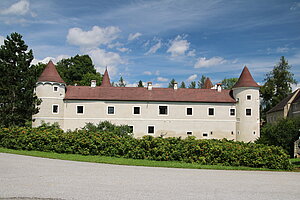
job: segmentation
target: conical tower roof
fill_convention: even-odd
[[[103,76],[101,87],[111,87],[110,79],[108,73],[107,69],[106,69]]]
[[[55,66],[51,60],[49,62],[38,79],[39,82],[49,81],[50,82],[55,82],[62,83],[66,84],[65,83],[57,71]]]
[[[211,83],[210,78],[207,77],[204,83],[204,89],[211,89],[213,86],[212,81]]]
[[[260,87],[254,80],[252,76],[247,67],[248,66],[245,66],[238,80],[234,86],[233,87],[233,88],[242,87]]]

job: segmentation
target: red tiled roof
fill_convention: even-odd
[[[68,100],[104,100],[127,101],[154,101],[177,102],[208,102],[229,103],[233,103],[237,101],[231,96],[231,90],[223,90],[219,92],[213,89],[198,89],[180,88],[176,90],[172,88],[153,88],[151,91],[146,88],[138,87],[101,87],[77,86],[67,86],[67,89],[65,99]]]
[[[213,85],[209,78],[206,78],[204,85],[204,89],[210,89],[214,86]]]
[[[108,73],[107,68],[104,73],[101,85],[101,87],[111,87],[110,79]]]
[[[38,79],[38,81],[42,82],[45,81],[56,82],[61,83],[65,83],[57,71],[55,66],[51,60],[49,62]]]
[[[254,80],[252,76],[247,67],[248,66],[245,66],[238,80],[234,86],[233,87],[233,88],[242,87],[260,87]]]

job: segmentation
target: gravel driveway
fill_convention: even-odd
[[[186,169],[162,168],[127,166],[67,161],[0,153],[0,199],[22,199],[26,200],[39,199],[80,199],[84,200],[89,199],[157,199],[192,199],[219,200],[223,199],[238,200],[263,200],[267,199],[274,200],[292,200],[299,199],[300,195],[300,173],[290,172],[237,171]]]

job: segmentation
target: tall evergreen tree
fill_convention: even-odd
[[[264,79],[265,83],[261,88],[261,96],[263,99],[263,115],[282,100],[288,95],[292,92],[292,84],[296,84],[297,83],[295,79],[294,78],[294,74],[290,72],[291,66],[289,65],[287,60],[285,60],[284,56],[281,56],[279,64],[275,65],[272,71],[266,74],[266,78]]]
[[[196,87],[196,81],[192,81],[189,86],[188,88],[195,89]]]
[[[223,79],[221,83],[224,90],[225,89],[232,89],[232,88],[238,80],[238,78],[226,78],[224,79]]]
[[[202,75],[200,80],[198,82],[198,87],[199,89],[203,89],[204,87],[205,82],[206,78],[206,76]]]
[[[32,115],[37,113],[39,111],[36,107],[39,101],[34,93],[34,90],[36,81],[35,74],[35,70],[29,66],[33,59],[33,55],[32,50],[28,51],[28,47],[22,39],[21,35],[17,33],[13,33],[7,37],[0,49],[0,114],[0,126],[8,127],[11,126],[23,126],[27,122],[32,120]]]
[[[186,86],[184,82],[185,81],[182,81],[180,87],[181,88],[186,88]]]
[[[176,82],[174,78],[170,81],[170,82],[168,86],[168,88],[174,88],[174,86],[175,82]]]
[[[138,87],[144,87],[143,82],[140,80],[137,86]]]
[[[119,80],[119,83],[115,85],[118,87],[125,87],[126,85],[124,80],[122,76],[121,76]]]

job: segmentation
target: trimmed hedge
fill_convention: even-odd
[[[155,138],[151,136],[145,136],[141,139],[137,139],[129,136],[119,136],[113,133],[98,131],[77,130],[72,132],[64,132],[58,129],[43,127],[37,128],[18,127],[14,128],[4,128],[0,129],[0,146],[7,148],[22,150],[31,150],[46,151],[62,153],[89,155],[98,155],[120,157],[138,159],[145,159],[161,161],[181,161],[191,163],[207,164],[212,165],[241,166],[275,169],[292,169],[292,164],[288,161],[289,157],[282,148],[273,146],[268,146],[260,144],[237,142],[225,140],[198,140],[193,137],[189,137],[185,139],[171,137],[169,138]]]

